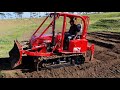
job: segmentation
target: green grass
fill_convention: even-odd
[[[0,78],[4,78],[2,77],[6,75],[0,71]]]
[[[45,18],[42,18],[38,19],[24,19],[20,20],[22,19],[10,20],[0,20],[0,58],[3,57],[9,57],[8,52],[12,49],[13,45],[13,41],[16,39],[18,39],[18,41],[29,40],[30,37],[35,30],[40,24],[44,19]],[[120,32],[120,12],[110,12],[112,13],[108,13],[94,14],[88,15],[90,18],[90,24],[88,32],[99,31],[105,31]],[[60,19],[56,22],[56,29],[57,31],[61,31],[62,27],[62,18],[58,18]],[[50,18],[48,21],[48,22],[45,23],[42,28],[45,28],[47,24],[48,25],[51,20]],[[67,23],[67,30],[69,27],[69,23]]]
[[[12,21],[9,20],[8,21],[4,22],[6,21],[1,21],[0,23],[2,23],[2,25],[0,25],[1,29],[0,30],[0,57],[9,57],[8,53],[13,46],[13,42],[15,39],[19,39],[17,40],[22,41],[23,39],[27,39],[26,38],[25,36],[29,35],[30,31],[32,34],[33,30],[37,29],[35,28],[39,26],[30,22],[32,21],[27,20],[29,21],[27,22],[26,22],[23,20],[19,21],[15,20],[17,21],[10,20]],[[11,23],[11,27],[10,25]]]
[[[94,14],[88,15],[90,18],[90,24],[88,32],[89,30],[89,32],[98,31],[109,31],[116,32],[120,32],[120,12],[109,12],[111,13],[106,13]]]

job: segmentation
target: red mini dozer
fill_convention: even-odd
[[[82,16],[66,13],[50,13],[45,19],[35,32],[34,32],[29,41],[29,44],[27,48],[22,48],[25,46],[22,46],[16,39],[14,42],[14,46],[10,52],[9,51],[11,65],[12,69],[13,69],[22,64],[22,57],[25,56],[30,56],[33,60],[34,61],[33,65],[34,65],[36,70],[40,70],[42,68],[49,66],[66,64],[75,65],[83,64],[85,61],[86,52],[89,51],[91,51],[90,60],[94,59],[93,58],[94,52],[94,45],[93,43],[90,47],[88,44],[88,42],[86,38],[88,26],[89,24],[89,17],[87,16]],[[68,43],[66,45],[65,39],[67,18],[71,18],[76,19],[74,20],[81,19],[82,21],[82,30],[81,35],[76,35],[78,36],[74,39],[69,39]],[[60,18],[58,17],[63,17],[63,24],[61,32],[57,33],[56,32],[55,26],[57,27],[55,22]],[[41,34],[37,35],[36,34],[40,29],[41,27],[45,22],[48,18],[53,18],[52,22],[51,22],[45,30],[43,30]],[[51,26],[52,28],[51,34],[47,34],[47,36],[45,33]],[[67,48],[67,49],[65,48],[66,46]]]

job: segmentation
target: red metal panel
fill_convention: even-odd
[[[61,50],[63,50],[63,46],[64,36],[66,29],[66,16],[65,14],[63,24],[62,35],[62,39],[61,46]]]
[[[25,51],[24,50],[24,54],[31,56],[50,56],[54,54],[50,52],[51,53],[47,53],[37,52]]]
[[[69,50],[70,52],[74,52],[74,49],[78,49],[79,50],[80,48],[80,52],[86,52],[87,51],[87,47],[88,41],[85,39],[81,39],[77,40],[70,40],[69,46]]]

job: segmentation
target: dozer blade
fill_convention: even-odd
[[[20,65],[21,63],[22,65],[22,47],[18,41],[16,41],[18,40],[14,41],[14,46],[9,53],[10,59],[11,68],[13,69]]]

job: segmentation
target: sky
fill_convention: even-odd
[[[22,14],[23,18],[29,18],[30,16],[30,12],[23,12],[23,16]],[[4,13],[5,14],[10,13],[14,19],[15,17],[15,16],[14,12],[0,12],[0,13]],[[40,15],[43,16],[45,15],[45,12],[40,12]],[[0,18],[1,18],[1,17],[0,16]],[[6,19],[7,19],[7,18],[6,17]]]
[[[30,17],[30,12],[24,12],[23,17]],[[42,17],[43,16],[45,15],[45,12],[42,12],[40,13]]]
[[[30,12],[23,12],[23,13],[22,17],[25,18],[29,18],[30,16]],[[6,13],[4,14],[10,13],[12,16],[12,18],[15,18],[15,16],[14,12],[0,12],[1,13]],[[40,15],[43,16],[45,15],[45,12],[40,12]],[[77,12],[73,13],[76,14],[76,13]],[[5,18],[8,19],[8,18],[9,17]],[[1,20],[1,15],[0,18]]]

